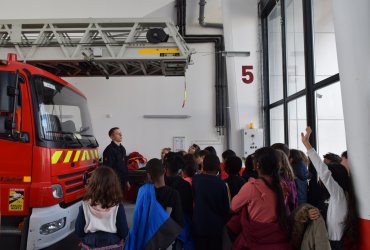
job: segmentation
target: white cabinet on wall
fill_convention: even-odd
[[[258,149],[262,147],[263,147],[263,129],[244,129],[242,130],[243,150],[243,157],[247,157],[248,155],[252,154]]]

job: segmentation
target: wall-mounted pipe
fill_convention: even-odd
[[[199,23],[202,27],[216,28],[223,29],[223,24],[221,23],[206,23],[204,19],[205,19],[205,9],[206,1],[204,0],[200,0],[199,3],[199,15],[198,19]]]
[[[230,147],[230,119],[228,98],[226,70],[226,59],[221,55],[224,50],[224,39],[223,35],[186,35],[186,0],[177,0],[177,24],[179,28],[179,32],[187,43],[215,43],[215,65],[216,69],[215,76],[216,102],[216,127],[219,134],[225,136],[226,148],[229,149]]]

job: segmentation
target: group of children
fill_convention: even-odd
[[[208,147],[202,151],[197,145],[192,145],[186,154],[170,152],[168,147],[161,154],[161,159],[152,159],[147,162],[146,169],[148,180],[139,190],[134,213],[133,223],[129,232],[125,214],[120,183],[115,173],[111,168],[102,166],[96,169],[90,179],[76,223],[76,233],[81,239],[81,249],[128,249],[132,250],[151,249],[197,249],[201,250],[236,249],[272,249],[276,250],[301,249],[345,249],[345,242],[356,241],[355,209],[350,204],[354,199],[349,175],[337,174],[338,170],[326,165],[318,156],[309,143],[310,128],[302,136],[302,141],[308,151],[308,155],[322,183],[330,195],[325,222],[318,208],[307,204],[307,181],[301,180],[300,173],[306,178],[307,165],[303,164],[304,156],[299,155],[291,157],[278,146],[261,148],[246,159],[244,172],[240,173],[243,161],[231,150],[227,150],[222,154],[223,162],[221,163],[215,151]]]

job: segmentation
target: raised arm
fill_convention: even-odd
[[[302,131],[301,136],[301,138],[302,142],[306,148],[307,150],[307,151],[311,149],[312,149],[312,145],[310,143],[309,139],[312,132],[312,129],[309,127],[306,128],[306,133],[305,135]]]
[[[336,181],[334,180],[328,167],[321,159],[315,150],[310,143],[309,140],[312,131],[310,127],[306,127],[306,133],[301,133],[301,136],[302,142],[306,148],[307,149],[307,153],[311,161],[317,172],[319,178],[320,178],[324,185],[327,189],[331,196],[336,197],[336,199],[340,199],[344,197],[344,193],[342,189]]]

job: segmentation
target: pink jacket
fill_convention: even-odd
[[[275,193],[260,179],[249,178],[251,179],[242,187],[237,195],[232,199],[231,204],[231,210],[234,212],[239,212],[245,205],[248,209],[248,213],[251,220],[257,222],[266,223],[277,222],[276,208],[277,204],[276,197]]]

